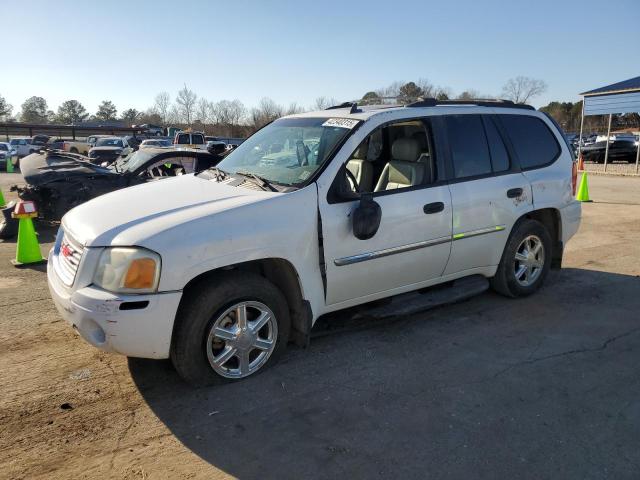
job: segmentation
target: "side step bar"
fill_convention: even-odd
[[[422,291],[411,292],[393,297],[382,304],[376,302],[333,314],[329,314],[318,319],[311,332],[311,337],[315,338],[379,325],[385,319],[404,317],[445,305],[460,302],[482,293],[489,289],[489,281],[481,275],[474,275],[453,281],[449,286],[435,286]]]

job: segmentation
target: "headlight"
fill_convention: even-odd
[[[102,253],[94,276],[93,283],[108,291],[119,293],[151,293],[157,290],[160,275],[161,259],[158,254],[149,250],[137,247],[114,247],[105,249]]]

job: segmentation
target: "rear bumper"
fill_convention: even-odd
[[[147,295],[121,295],[108,292],[92,286],[85,287],[74,291],[66,287],[57,276],[53,264],[54,253],[50,252],[47,272],[49,289],[55,305],[61,316],[90,344],[104,351],[119,353],[127,356],[158,359],[168,358],[174,321],[181,297],[181,292],[172,292]],[[130,302],[144,302],[132,305],[145,307],[131,310],[121,310],[122,305]]]
[[[566,243],[572,236],[576,234],[579,228],[581,220],[581,202],[574,200],[566,206],[560,209],[562,241],[566,246]]]

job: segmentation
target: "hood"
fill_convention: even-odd
[[[62,219],[63,228],[77,241],[85,246],[134,245],[141,245],[144,240],[176,227],[189,221],[232,209],[247,204],[267,199],[278,193],[251,190],[246,188],[229,186],[216,181],[190,174],[151,182],[105,194],[72,209]]]
[[[86,177],[98,175],[117,175],[114,171],[106,168],[91,164],[90,162],[81,160],[72,156],[68,156],[61,153],[49,152],[47,153],[34,153],[23,158],[20,162],[20,168],[24,178],[25,182],[33,186],[41,186],[53,181],[65,180],[80,177]]]

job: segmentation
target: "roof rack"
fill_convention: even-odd
[[[459,105],[482,106],[491,107],[510,108],[531,110],[535,110],[535,108],[526,104],[517,104],[509,100],[499,99],[484,99],[462,100],[438,100],[434,98],[425,98],[425,99],[406,105],[408,107],[431,107],[441,105]]]
[[[350,108],[350,112],[348,113],[352,114],[361,112],[361,111],[358,107],[357,102],[344,102],[344,103],[328,107],[324,110],[340,109],[345,108]]]

